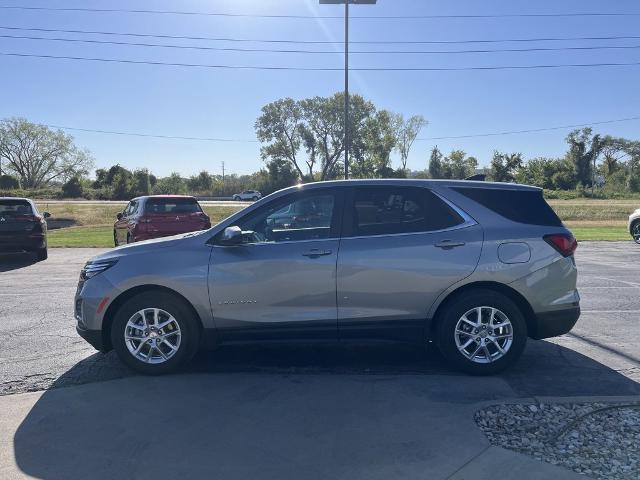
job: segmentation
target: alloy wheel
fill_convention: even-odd
[[[475,363],[485,364],[494,362],[505,356],[513,343],[513,327],[507,315],[494,307],[486,306],[480,306],[469,310],[461,316],[456,325],[454,334],[456,347],[461,354],[469,360]]]
[[[640,244],[640,222],[636,222],[632,227],[632,236],[635,242],[639,244]]]
[[[124,331],[124,337],[127,348],[133,357],[144,363],[151,364],[161,364],[169,360],[177,353],[180,346],[182,336],[179,324],[173,316],[164,310],[157,308],[145,308],[134,313],[127,322]]]

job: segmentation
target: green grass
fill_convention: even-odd
[[[73,227],[51,230],[48,233],[48,247],[113,247],[113,227],[110,225],[104,225],[102,226],[93,226]]]
[[[627,229],[626,225],[619,226],[617,225],[613,226],[609,225],[604,226],[590,225],[583,226],[579,225],[572,225],[570,221],[566,224],[570,229],[578,241],[632,241],[631,237]]]

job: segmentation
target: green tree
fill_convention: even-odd
[[[443,155],[436,145],[434,146],[431,152],[428,166],[428,170],[430,178],[436,179],[440,179],[444,178],[445,173],[443,167]]]
[[[522,166],[523,161],[521,153],[514,153],[510,154],[502,153],[496,150],[493,155],[490,170],[490,177],[493,181],[500,182],[514,182],[516,177],[517,172]]]
[[[64,198],[79,198],[83,196],[83,186],[80,177],[75,176],[66,181],[62,186],[62,193]]]
[[[602,147],[601,139],[599,135],[592,135],[592,128],[584,128],[580,130],[574,130],[567,136],[566,140],[569,145],[569,150],[566,155],[566,159],[573,167],[575,178],[582,186],[591,185],[594,165]]]
[[[286,160],[292,163],[301,179],[305,178],[299,157],[302,139],[303,112],[300,103],[290,98],[284,98],[268,104],[264,106],[255,124],[255,128],[258,140],[266,145],[261,146],[261,155],[264,161],[277,160]],[[312,170],[309,175],[312,176]]]
[[[19,187],[19,183],[18,179],[12,176],[3,174],[4,175],[0,175],[0,190],[5,190],[18,189]]]
[[[133,171],[132,176],[132,192],[133,196],[140,196],[149,195],[151,192],[151,176],[148,169],[138,169]]]
[[[131,172],[124,168],[120,168],[113,171],[115,172],[107,188],[110,190],[112,199],[125,200],[129,200],[133,195],[133,176]]]
[[[185,181],[178,173],[174,172],[168,177],[163,178],[159,179],[153,189],[153,194],[186,194],[187,190],[187,186]]]
[[[0,122],[0,163],[4,163],[4,169],[18,177],[22,188],[40,188],[49,184],[53,181],[65,181],[76,175],[86,175],[93,164],[93,159],[88,150],[83,150],[75,145],[73,137],[60,130],[55,131],[45,126],[32,123],[23,118],[9,118]]]
[[[202,170],[199,174],[195,176],[191,176],[187,181],[188,189],[192,192],[209,192],[213,189],[214,179],[207,171]]]
[[[396,147],[400,156],[401,167],[402,171],[407,169],[407,163],[409,154],[413,144],[423,127],[427,125],[427,122],[423,116],[419,115],[410,116],[405,122],[405,120],[402,114],[396,114],[394,118],[395,133]]]
[[[467,157],[465,152],[461,150],[453,150],[443,161],[443,166],[444,178],[457,179],[464,179],[475,174],[475,172],[478,163],[476,157]]]

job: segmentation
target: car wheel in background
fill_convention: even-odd
[[[525,319],[516,304],[503,294],[488,289],[477,289],[461,293],[447,302],[437,319],[437,344],[446,359],[458,369],[474,375],[485,375],[497,373],[514,364],[521,355],[527,341],[527,331]]]
[[[114,246],[116,247],[120,246],[119,245],[117,238],[117,234],[115,230],[114,230],[113,234]]]
[[[236,195],[235,195],[231,198],[235,201],[240,201],[240,197]]]
[[[636,243],[640,244],[640,221],[636,221],[631,225],[630,232],[633,238]]]
[[[47,259],[48,257],[48,252],[47,247],[39,249],[35,252],[36,261],[43,261]]]
[[[132,241],[130,233],[127,233],[126,240],[126,244],[128,244],[132,243]]]
[[[254,202],[258,200],[259,198],[257,196],[253,196],[255,197],[252,197],[252,199]]]
[[[148,291],[137,295],[126,302],[117,310],[111,330],[111,339],[113,347],[121,361],[137,372],[153,375],[164,374],[175,371],[192,359],[198,349],[200,332],[198,322],[190,308],[178,297],[162,292]]]

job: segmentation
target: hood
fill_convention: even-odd
[[[93,262],[97,261],[123,257],[139,254],[148,253],[181,245],[185,241],[206,234],[208,230],[192,232],[172,236],[138,242],[114,248],[96,256],[93,257],[88,261]]]

